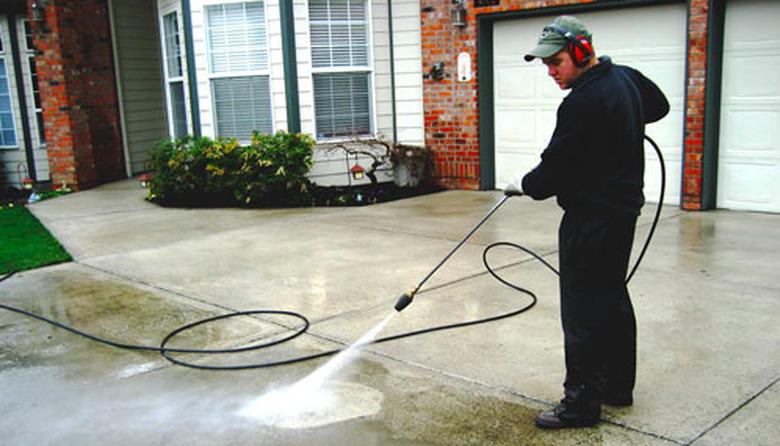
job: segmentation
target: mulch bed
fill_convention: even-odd
[[[311,197],[306,202],[294,204],[279,202],[268,202],[245,205],[236,202],[229,194],[221,193],[197,193],[168,197],[164,200],[152,199],[151,201],[159,205],[168,207],[209,208],[234,207],[265,208],[274,207],[304,207],[308,206],[321,207],[363,206],[440,192],[445,189],[434,185],[421,185],[414,187],[402,187],[390,182],[384,183],[353,186],[332,186],[328,187],[316,186],[311,191]]]

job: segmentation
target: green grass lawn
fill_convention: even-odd
[[[0,275],[13,271],[22,271],[71,260],[70,256],[59,243],[31,213],[23,206],[8,207],[4,205],[0,210]]]

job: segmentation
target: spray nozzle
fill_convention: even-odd
[[[504,194],[508,197],[515,196],[520,196],[524,195],[523,191],[514,183],[511,183],[506,186],[504,190]]]
[[[414,293],[412,292],[409,292],[402,294],[396,303],[394,309],[399,312],[405,308],[412,302]]]

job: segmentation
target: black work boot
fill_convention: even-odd
[[[610,392],[606,392],[602,398],[602,403],[606,405],[617,407],[628,407],[633,405],[633,398],[631,393]]]
[[[581,387],[573,391],[567,390],[567,395],[554,409],[540,413],[536,418],[535,423],[537,427],[549,429],[554,429],[572,427],[584,427],[596,425],[600,420],[600,414],[601,408],[598,400],[587,398],[587,392]]]

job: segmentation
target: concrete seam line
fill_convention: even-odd
[[[73,261],[75,263],[90,269],[128,281],[161,291],[214,308],[230,312],[235,312],[242,311],[233,308],[204,300],[184,293],[176,290],[172,290],[156,284],[150,283],[134,277],[120,274],[110,270],[105,269],[79,261]],[[260,316],[253,315],[252,317],[261,321],[275,325],[288,330],[296,329],[295,328],[276,321],[264,318]],[[272,333],[268,337],[280,334],[278,333]]]
[[[724,416],[691,440],[685,444],[686,446],[694,443],[713,430],[735,414],[769,389],[780,382],[780,376],[778,376],[767,385],[746,400],[730,411]]]

